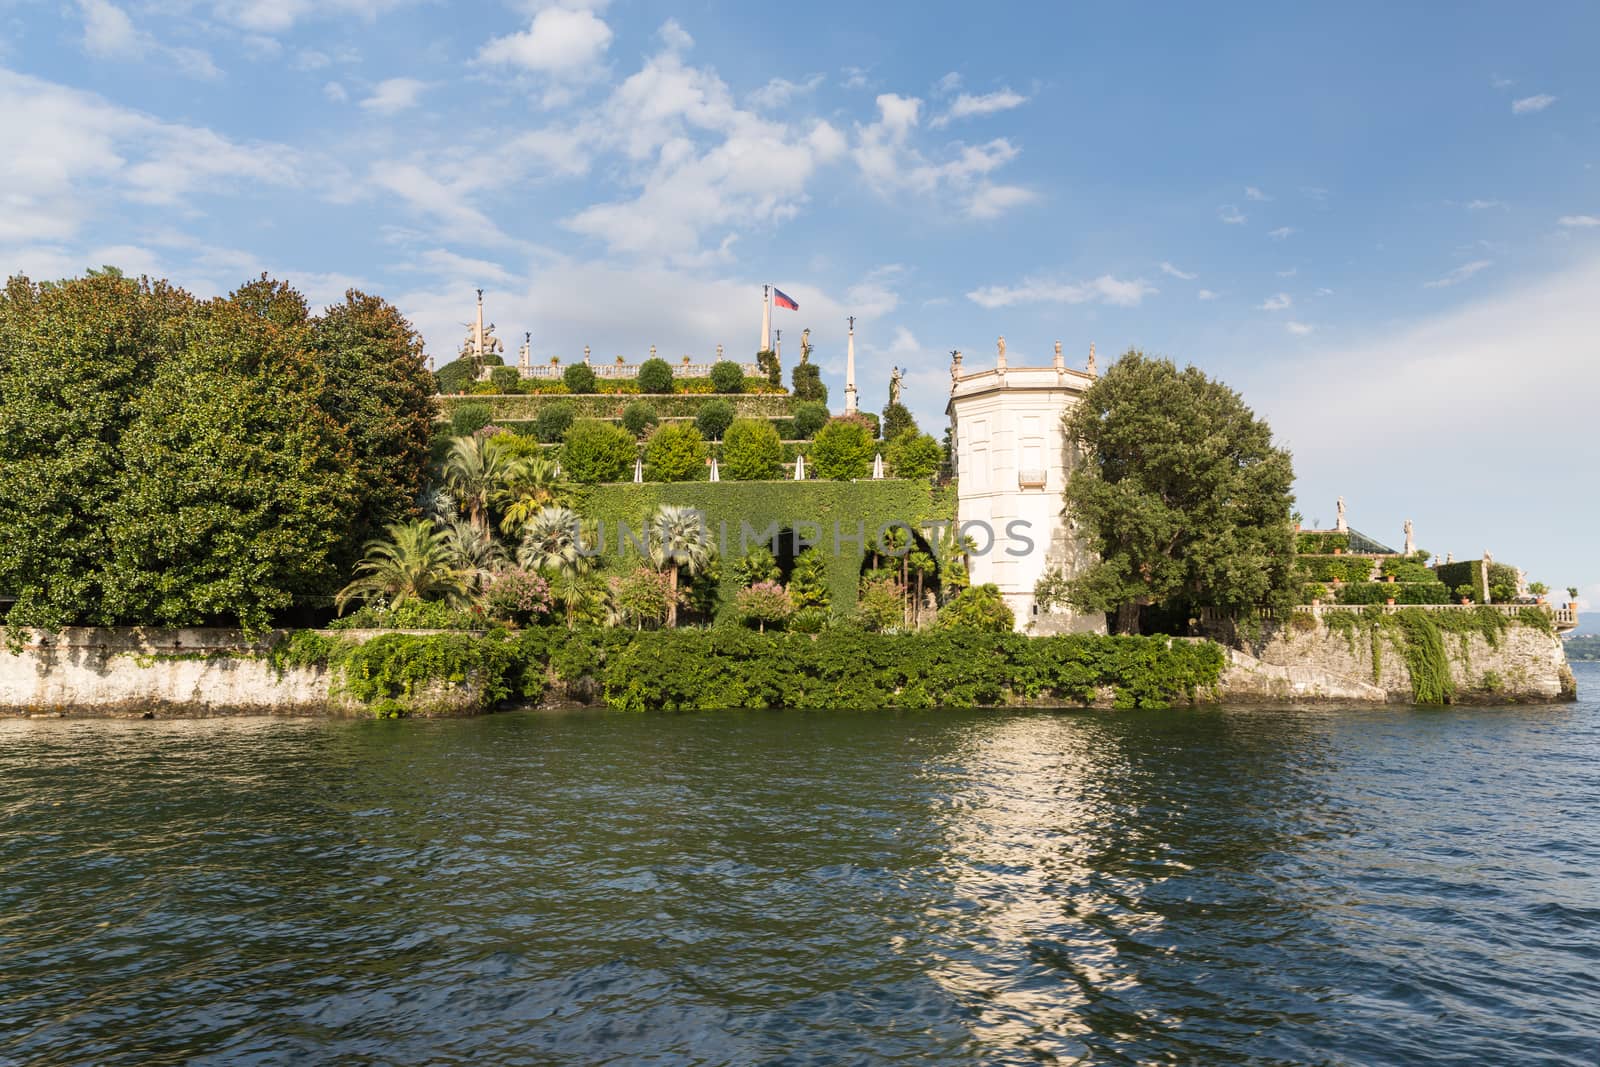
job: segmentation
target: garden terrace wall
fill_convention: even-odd
[[[536,419],[541,407],[559,400],[573,403],[578,418],[620,419],[630,403],[643,399],[654,406],[659,416],[694,418],[706,403],[720,398],[731,402],[738,417],[780,419],[789,416],[791,399],[788,395],[728,394],[699,394],[487,394],[438,397],[441,420],[448,422],[456,409],[465,404],[482,404],[489,408],[492,421],[526,422]]]

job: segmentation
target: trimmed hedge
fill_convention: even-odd
[[[1296,534],[1296,552],[1303,554],[1331,554],[1336,548],[1348,552],[1350,547],[1350,538],[1348,534],[1333,532],[1301,532]]]
[[[1296,557],[1295,566],[1297,574],[1303,581],[1330,582],[1336,578],[1345,582],[1364,582],[1369,580],[1374,570],[1374,561],[1365,557],[1337,555],[1301,555]]]
[[[1483,568],[1480,560],[1473,560],[1442,564],[1434,570],[1435,578],[1453,590],[1464,585],[1473,588],[1473,601],[1482,605],[1487,599],[1487,589],[1483,580]]]
[[[641,398],[636,393],[573,395],[563,392],[537,395],[510,395],[448,396],[439,398],[441,417],[447,422],[455,408],[465,404],[480,404],[489,406],[492,421],[497,425],[535,420],[542,406],[558,400],[569,401],[576,405],[578,418],[620,419],[628,404]],[[706,402],[720,397],[733,403],[737,416],[776,419],[788,417],[791,400],[785,395],[759,395],[745,394],[725,396],[709,394],[652,395],[647,398],[661,417],[695,418]]]
[[[1436,581],[1396,583],[1365,581],[1352,583],[1340,587],[1337,602],[1341,604],[1384,604],[1389,597],[1393,597],[1397,604],[1413,605],[1454,603],[1454,599],[1449,588],[1444,583]]]

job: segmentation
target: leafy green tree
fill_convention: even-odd
[[[905,588],[891,578],[863,580],[859,591],[855,619],[866,629],[873,632],[880,632],[896,628],[904,624]]]
[[[914,418],[910,412],[904,405],[897,402],[891,402],[884,408],[881,425],[883,440],[892,441],[908,430],[916,433],[918,428]]]
[[[561,453],[561,463],[565,477],[576,483],[589,484],[622,480],[632,466],[637,455],[635,440],[627,431],[609,422],[586,419],[575,422],[565,435]]]
[[[690,481],[699,478],[704,470],[707,454],[706,443],[697,427],[683,423],[668,423],[662,425],[652,434],[646,447],[645,461],[653,479],[668,482]]]
[[[366,547],[366,557],[356,566],[356,577],[335,595],[335,603],[341,615],[351,599],[377,599],[391,607],[414,601],[442,601],[454,608],[466,608],[471,602],[468,573],[457,566],[445,535],[426,521],[390,524],[385,539],[370,541]]]
[[[474,402],[459,405],[452,412],[450,418],[450,429],[453,436],[468,436],[490,424],[492,415],[489,404]]]
[[[871,472],[875,445],[874,435],[863,420],[845,416],[831,419],[817,434],[809,456],[816,478],[828,480],[848,480],[867,476]]]
[[[512,394],[517,392],[520,384],[520,375],[516,369],[508,366],[501,366],[490,369],[489,380],[497,394]]]
[[[913,427],[890,439],[885,448],[885,457],[895,477],[908,479],[927,478],[937,471],[943,459],[943,450],[939,443],[930,435],[920,433]]]
[[[742,393],[744,385],[744,373],[740,363],[728,360],[722,360],[713,365],[709,377],[714,390],[718,393],[733,394]]]
[[[10,279],[0,297],[0,591],[18,598],[7,616],[11,626],[53,629],[72,624],[146,621],[124,615],[107,596],[106,583],[114,555],[109,516],[121,490],[126,455],[123,446],[134,404],[158,369],[183,349],[194,300],[189,294],[160,282],[101,274],[37,286],[21,276]]]
[[[796,404],[793,409],[792,420],[797,437],[801,439],[811,439],[827,422],[830,416],[825,402],[810,401]]]
[[[622,416],[622,423],[625,429],[637,438],[645,436],[649,430],[658,424],[659,420],[655,406],[646,400],[634,400],[627,405]]]
[[[738,591],[734,601],[734,614],[745,623],[755,622],[763,634],[767,624],[780,625],[794,614],[795,606],[788,593],[780,583],[768,580],[755,583]]]
[[[593,394],[598,392],[598,379],[589,363],[574,363],[565,368],[562,377],[564,385],[572,394]]]
[[[1064,422],[1069,439],[1077,442],[1084,458],[1069,475],[1065,502],[1100,558],[1072,580],[1070,597],[1081,610],[1117,612],[1116,630],[1136,633],[1140,606],[1173,602],[1236,609],[1290,606],[1294,595],[1292,535],[1290,521],[1292,466],[1288,452],[1273,446],[1270,428],[1249,410],[1237,393],[1195,369],[1130,351],[1091,386]]]
[[[391,303],[353,289],[311,322],[311,348],[325,378],[319,405],[343,428],[350,441],[358,498],[355,512],[347,518],[343,565],[354,559],[356,548],[384,528],[408,517],[427,480],[430,438],[436,413],[432,379],[424,367],[422,338]]]
[[[826,385],[822,382],[818,365],[808,362],[796,363],[791,372],[792,396],[798,401],[826,404],[828,393]]]
[[[721,474],[732,480],[762,480],[775,479],[781,475],[783,460],[783,449],[777,431],[768,420],[736,419],[728,426],[722,445],[719,469]]]
[[[668,576],[645,566],[640,566],[623,576],[614,577],[609,581],[611,599],[619,620],[625,624],[632,623],[636,629],[643,629],[645,624],[658,625],[666,619],[671,611],[673,593]]]
[[[818,548],[813,546],[802,552],[796,559],[788,587],[789,593],[798,609],[825,608],[829,605],[830,599],[827,582],[826,559]]]
[[[262,630],[297,597],[326,596],[337,587],[336,555],[343,527],[358,500],[349,442],[340,426],[320,408],[321,377],[311,352],[303,299],[285,285],[262,279],[202,307],[192,317],[186,348],[160,364],[150,385],[133,405],[134,418],[120,444],[125,461],[107,531],[116,549],[107,596],[121,617],[165,625],[191,625],[235,620],[248,631]]]
[[[674,390],[674,382],[672,368],[666,361],[659,358],[651,358],[641,363],[637,376],[637,381],[640,392],[648,394],[671,394]]]
[[[722,399],[714,399],[703,404],[695,420],[695,424],[703,436],[709,439],[719,438],[735,419],[735,409],[729,401]]]
[[[992,633],[1009,633],[1016,627],[1014,613],[1004,600],[996,586],[991,583],[965,589],[940,609],[934,621],[934,629],[966,629]]]
[[[757,353],[757,362],[770,385],[776,387],[781,387],[782,379],[780,360],[775,352],[769,349],[763,349]]]
[[[667,625],[676,627],[678,607],[678,591],[682,574],[692,578],[712,565],[716,557],[715,544],[706,528],[703,514],[694,509],[675,505],[663,505],[646,521],[651,561],[658,570],[668,575],[671,595]]]
[[[568,430],[573,424],[577,416],[577,406],[574,401],[567,399],[557,399],[540,404],[534,420],[534,432],[541,442],[549,444],[560,443]]]

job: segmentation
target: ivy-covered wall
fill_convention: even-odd
[[[887,479],[852,482],[803,481],[647,483],[616,483],[583,488],[574,506],[587,519],[602,520],[606,539],[602,558],[615,564],[636,555],[633,546],[615,543],[619,521],[634,531],[641,530],[648,515],[662,504],[688,505],[704,512],[710,533],[720,541],[726,523],[725,563],[740,555],[742,523],[753,528],[752,543],[774,523],[780,531],[804,522],[817,524],[802,531],[808,536],[818,536],[825,557],[831,605],[836,614],[848,613],[854,606],[863,547],[856,539],[861,528],[869,541],[882,526],[896,521],[914,525],[926,519],[952,519],[955,510],[947,494],[936,495],[928,482]],[[721,604],[727,605],[736,591],[730,578],[725,577],[718,592]],[[834,552],[834,522],[839,523],[841,552]]]
[[[724,398],[732,403],[738,416],[777,419],[789,416],[792,399],[786,395],[715,394],[630,395],[626,394],[544,395],[494,395],[443,396],[438,399],[442,419],[448,422],[455,409],[465,404],[481,404],[489,407],[493,421],[527,421],[536,418],[541,406],[560,400],[575,404],[579,418],[619,419],[628,404],[641,399],[653,405],[661,417],[694,417],[708,401]]]

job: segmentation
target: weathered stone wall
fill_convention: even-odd
[[[1375,675],[1371,635],[1360,631],[1349,637],[1318,622],[1314,629],[1300,630],[1292,626],[1271,629],[1249,653],[1238,655],[1223,682],[1224,698],[1267,697],[1280,690],[1287,699],[1359,699],[1362,688],[1383,694],[1381,699],[1403,702],[1412,699],[1412,685],[1403,648],[1381,633]],[[1513,624],[1492,646],[1482,634],[1442,634],[1457,701],[1473,702],[1570,700],[1575,697],[1575,684],[1559,637],[1531,627]],[[1259,664],[1259,669],[1250,667],[1243,659]]]
[[[331,670],[308,667],[275,668],[268,657],[276,634],[253,640],[234,629],[69,628],[57,634],[30,633],[20,653],[11,653],[0,640],[0,714],[136,717],[166,714],[193,716],[261,714],[358,716],[372,714],[363,704],[340,695]],[[420,694],[412,713],[428,715],[469,714],[477,710],[475,693],[465,687],[454,691]],[[351,630],[340,635],[358,641],[371,635]]]

